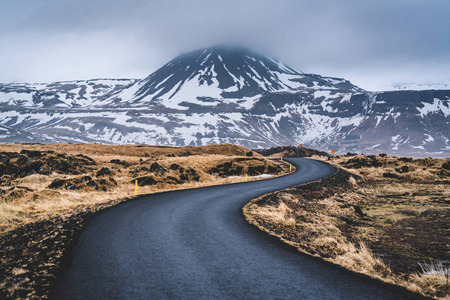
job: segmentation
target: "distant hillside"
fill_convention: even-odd
[[[281,158],[279,157],[288,158],[297,158],[310,157],[315,155],[320,156],[330,156],[328,153],[321,151],[304,147],[302,144],[297,147],[290,145],[292,146],[281,146],[268,149],[259,149],[254,151],[260,154],[267,157],[271,156],[274,158]]]

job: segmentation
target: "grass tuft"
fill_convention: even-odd
[[[255,206],[256,212],[260,215],[273,221],[280,224],[291,227],[295,227],[296,223],[295,218],[293,214],[293,210],[287,206],[283,201],[277,207],[269,206],[259,207]]]
[[[443,263],[438,263],[434,264],[421,264],[421,272],[416,272],[418,273],[412,275],[410,279],[411,282],[419,287],[426,293],[431,294],[437,294],[442,297],[447,296],[447,297],[443,299],[448,299],[450,295],[449,276],[449,268],[444,268]],[[447,295],[444,294],[446,291]]]
[[[351,270],[363,273],[370,275],[380,275],[385,278],[393,274],[392,273],[391,269],[379,258],[375,256],[371,250],[367,246],[365,242],[359,242],[358,248],[352,243],[348,242],[347,246],[346,246],[348,250],[345,254],[338,256],[335,260],[337,263]]]

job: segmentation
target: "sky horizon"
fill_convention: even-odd
[[[274,57],[287,65],[306,73],[313,73],[325,76],[345,78],[361,88],[374,91],[391,89],[393,84],[416,83],[450,83],[450,21],[446,14],[450,11],[450,1],[444,0],[397,0],[370,2],[350,0],[322,0],[312,1],[281,0],[276,2],[269,0],[214,1],[200,0],[185,1],[105,0],[88,1],[50,0],[0,0],[0,83],[16,82],[47,83],[56,81],[83,80],[102,78],[144,78],[181,53],[225,43],[239,44],[256,52]]]

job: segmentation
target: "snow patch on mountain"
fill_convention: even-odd
[[[422,102],[423,108],[417,107],[417,109],[420,113],[421,116],[427,115],[430,113],[435,113],[442,112],[444,115],[446,117],[450,115],[450,101],[448,98],[447,101],[435,98],[434,98],[432,103]]]
[[[0,106],[11,106],[31,108],[32,107],[38,108],[51,107],[69,108],[88,107],[100,102],[102,106],[109,102],[102,103],[108,96],[110,97],[121,91],[135,82],[137,80],[129,79],[94,79],[96,80],[55,82],[48,84],[31,84],[27,83],[19,84],[0,84]]]
[[[391,87],[395,90],[413,90],[417,91],[424,90],[450,90],[450,80],[446,81],[448,82],[434,83],[411,83],[395,84]]]

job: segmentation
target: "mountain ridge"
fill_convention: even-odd
[[[200,100],[203,106],[208,99],[212,102],[216,100],[246,100],[251,103],[252,97],[259,96],[268,92],[294,91],[300,88],[325,88],[338,89],[344,87],[353,90],[362,90],[343,79],[324,77],[314,74],[305,74],[281,63],[271,58],[264,57],[242,48],[226,47],[212,47],[181,54],[144,79],[136,83],[121,97],[124,102],[133,95],[131,99],[132,104],[143,103],[149,104],[159,100],[164,106],[176,109],[187,110],[183,102],[196,103]]]
[[[181,146],[221,143],[232,143],[251,148],[269,148],[274,146],[302,144],[324,150],[337,149],[339,153],[352,152],[400,154],[421,156],[434,155],[446,155],[450,149],[450,137],[448,131],[450,120],[450,90],[368,92],[343,79],[303,73],[271,58],[240,48],[211,47],[179,55],[145,78],[141,79],[98,79],[83,81],[69,81],[46,84],[0,84],[0,125],[11,130],[1,130],[0,141],[45,142],[95,142],[121,144],[125,143],[164,144]]]

